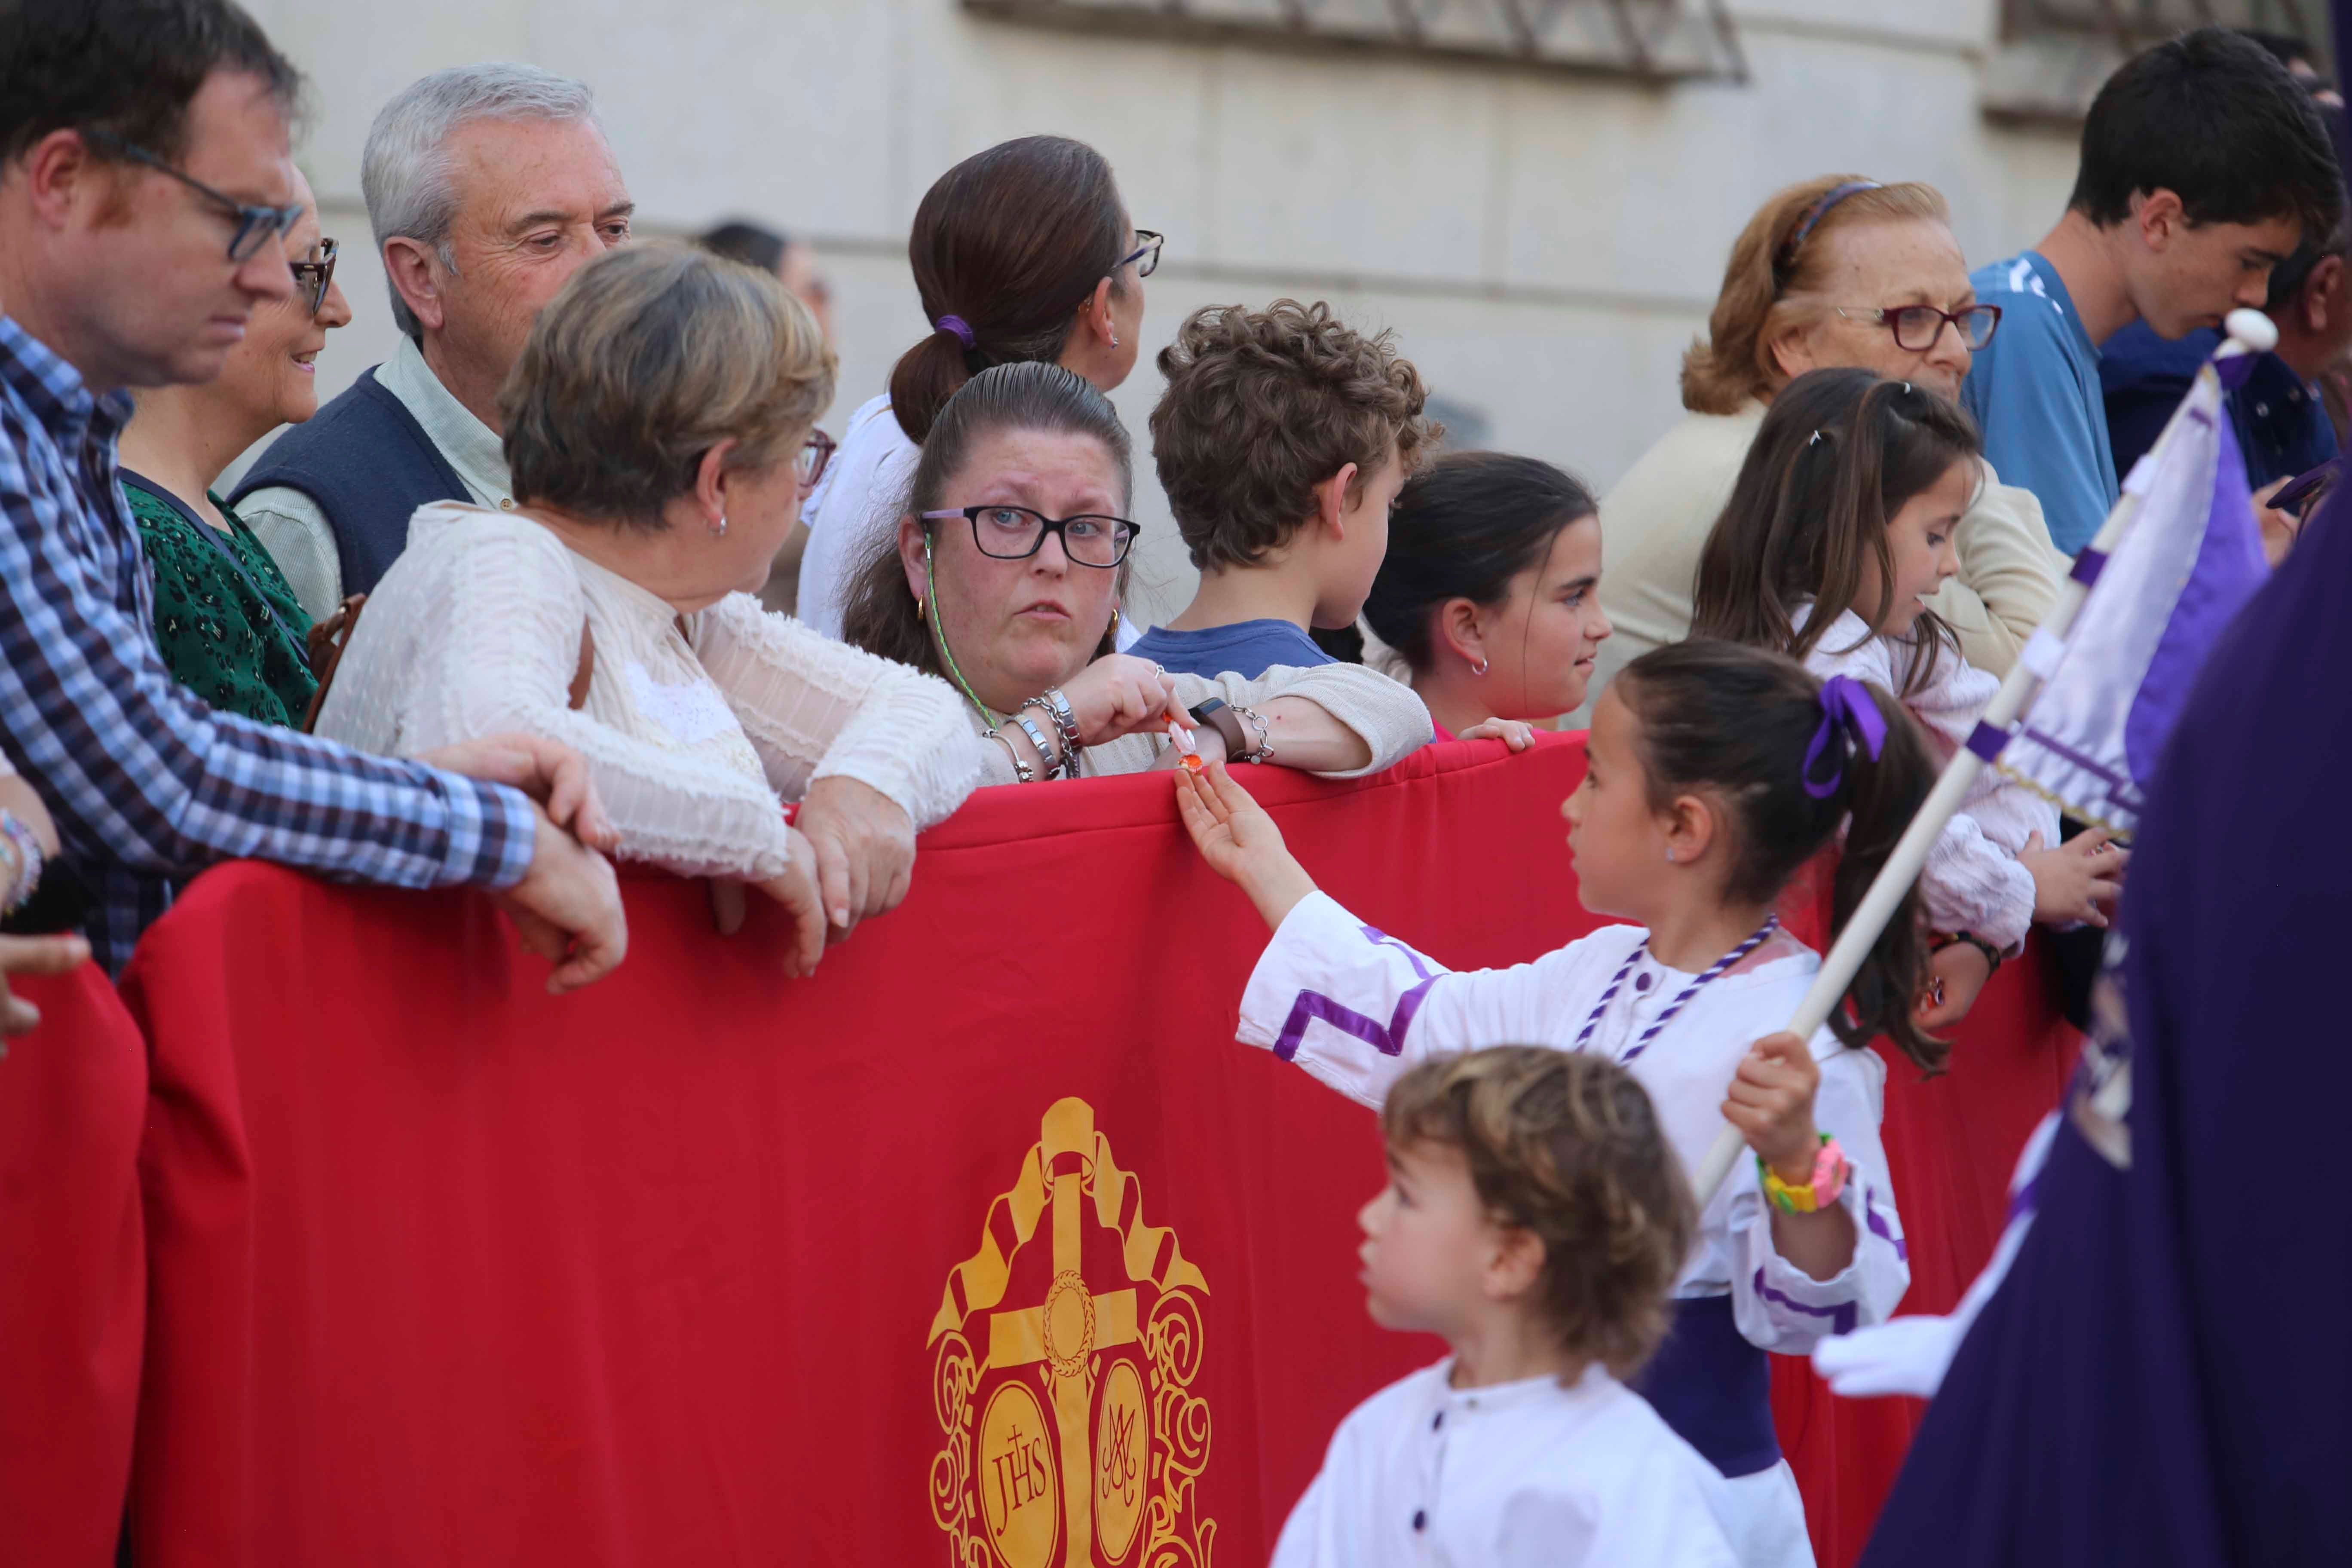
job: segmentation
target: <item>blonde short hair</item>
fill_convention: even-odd
[[[792,458],[814,418],[833,396],[837,362],[806,309],[773,277],[679,244],[639,243],[620,248],[583,267],[543,310],[500,393],[504,447],[518,500],[545,502],[587,517],[658,529],[665,504],[693,488],[704,454],[730,437],[740,442],[730,467],[753,468]]]
[[[1752,400],[1769,400],[1786,379],[1772,353],[1773,344],[1790,329],[1821,311],[1818,298],[1826,282],[1827,236],[1865,224],[1909,220],[1949,221],[1947,204],[1936,187],[1919,183],[1870,184],[1864,176],[1848,174],[1820,176],[1780,190],[1756,212],[1735,242],[1706,337],[1695,341],[1685,355],[1681,378],[1682,403],[1690,411],[1720,415],[1734,414]],[[1824,205],[1840,186],[1865,185]]]

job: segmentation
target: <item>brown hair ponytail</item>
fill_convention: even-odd
[[[1068,138],[1040,135],[1003,142],[958,163],[934,182],[918,208],[908,250],[926,319],[934,329],[898,360],[889,381],[893,414],[909,439],[921,445],[948,400],[975,374],[992,364],[1059,359],[1080,309],[1106,276],[1117,291],[1127,287],[1116,271],[1131,231],[1108,164],[1092,147]]]
[[[1664,811],[1676,795],[1700,790],[1717,797],[1729,822],[1735,852],[1726,895],[1745,903],[1773,903],[1802,867],[1847,828],[1832,889],[1832,937],[1843,929],[1932,786],[1937,770],[1909,712],[1891,694],[1865,683],[1846,681],[1838,700],[1864,691],[1884,730],[1875,757],[1823,695],[1823,684],[1790,658],[1717,640],[1696,639],[1659,648],[1631,662],[1611,688],[1634,716],[1652,806]],[[1929,969],[1916,884],[1907,890],[1829,1023],[1840,1040],[1857,1049],[1883,1034],[1928,1073],[1941,1071],[1950,1047],[1917,1026],[1914,1005]]]

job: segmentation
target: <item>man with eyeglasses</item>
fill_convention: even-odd
[[[499,784],[423,764],[377,758],[212,710],[173,681],[149,636],[152,590],[135,524],[116,479],[116,438],[131,411],[126,388],[196,382],[216,375],[257,303],[290,299],[296,285],[278,237],[295,218],[287,113],[299,77],[248,16],[226,0],[18,0],[0,7],[0,719],[7,760],[39,794],[93,897],[87,921],[96,956],[117,971],[181,881],[222,858],[265,858],[351,881],[414,887],[470,883],[499,889],[530,942],[562,963],[551,984],[574,987],[620,961],[626,937],[611,867],[523,793],[531,789],[592,838],[609,836],[576,754],[540,741],[505,737],[439,754],[441,761]]]
[[[362,154],[362,185],[403,338],[394,354],[271,445],[230,498],[315,621],[331,616],[347,595],[368,593],[406,544],[409,521],[419,506],[448,500],[510,510],[515,505],[502,443],[499,394],[540,310],[581,267],[628,239],[634,206],[583,84],[530,65],[496,61],[438,70],[403,89],[375,116]]]

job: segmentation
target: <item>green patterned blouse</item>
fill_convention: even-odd
[[[307,635],[310,623],[267,550],[224,500],[209,497],[231,527],[226,535],[192,515],[159,487],[124,469],[120,475],[155,581],[155,635],[163,658],[175,679],[212,706],[275,725],[299,729],[317,684],[298,641]],[[235,565],[220,546],[235,552]]]

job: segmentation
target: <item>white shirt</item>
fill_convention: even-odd
[[[372,593],[322,708],[317,732],[364,750],[401,756],[510,730],[541,734],[578,749],[622,837],[621,855],[683,873],[767,878],[785,868],[788,847],[779,798],[798,799],[815,780],[842,775],[868,784],[907,810],[919,829],[950,815],[977,782],[982,748],[946,683],[811,633],[740,593],[685,618],[656,595],[580,555],[530,518],[446,501],[418,509],[407,548]],[[593,636],[593,671],[584,708],[569,709],[584,622]]]
[[[393,358],[375,367],[376,381],[410,413],[479,505],[511,510],[514,504],[501,438],[440,383],[414,341],[404,335]],[[256,489],[236,504],[238,514],[270,553],[302,606],[314,621],[325,618],[340,605],[344,594],[332,526],[315,500],[300,490],[275,486]]]
[[[847,599],[855,576],[896,531],[921,450],[898,426],[887,393],[868,401],[854,413],[823,479],[803,504],[802,516],[811,533],[800,566],[797,613],[798,619],[829,637],[840,639]]]
[[[1738,1562],[1720,1519],[1727,1501],[1722,1479],[1640,1398],[1595,1366],[1570,1387],[1549,1376],[1464,1391],[1450,1387],[1451,1358],[1390,1385],[1349,1414],[1335,1433],[1322,1468],[1294,1509],[1272,1556],[1273,1568],[1383,1568],[1440,1563],[1466,1568],[1727,1568]]]
[[[1594,1006],[1647,934],[1639,927],[1610,926],[1524,965],[1458,974],[1352,915],[1320,891],[1299,902],[1275,934],[1244,993],[1237,1038],[1285,1056],[1339,1091],[1376,1109],[1403,1070],[1430,1056],[1510,1042],[1574,1049]],[[1908,1255],[1879,1135],[1885,1065],[1874,1051],[1845,1049],[1824,1029],[1811,1044],[1821,1068],[1815,1121],[1841,1143],[1853,1172],[1838,1201],[1854,1223],[1855,1252],[1847,1268],[1827,1280],[1814,1279],[1778,1255],[1754,1158],[1743,1157],[1704,1210],[1693,1251],[1675,1290],[1678,1298],[1730,1297],[1735,1325],[1751,1345],[1784,1354],[1806,1354],[1827,1336],[1885,1321],[1909,1287]],[[1688,1172],[1696,1170],[1723,1123],[1719,1107],[1738,1063],[1756,1039],[1786,1027],[1819,968],[1818,955],[1780,931],[1700,991],[1626,1066],[1650,1096],[1666,1137]],[[1801,1500],[1786,1463],[1725,1482],[1725,1530],[1748,1568],[1811,1568]],[[1641,956],[1582,1047],[1622,1061],[1695,977]]]
[[[1981,771],[1930,853],[1919,880],[1921,898],[1934,930],[1973,932],[2005,952],[2019,949],[2032,925],[2035,899],[2033,879],[2016,858],[2039,833],[2046,848],[2059,844],[2060,824],[2056,807],[2032,791],[1990,768]],[[1916,692],[1903,693],[1914,659],[1914,647],[1906,641],[1871,635],[1867,623],[1850,609],[1843,613],[1804,660],[1809,670],[1823,679],[1840,674],[1878,685],[1901,700],[1929,731],[1946,757],[1964,743],[2000,682],[1948,647],[1941,652],[1930,682]],[[1806,605],[1792,618],[1796,630],[1803,629],[1812,606]]]

